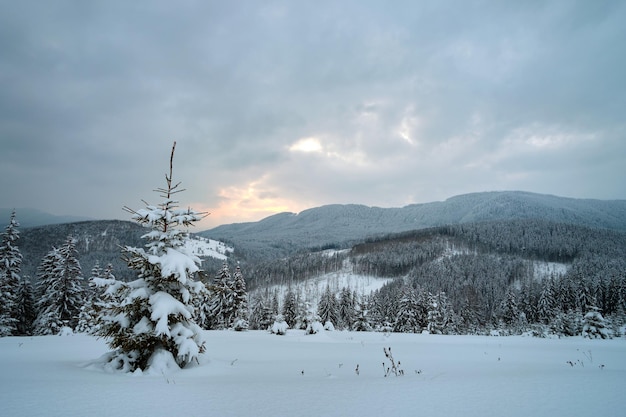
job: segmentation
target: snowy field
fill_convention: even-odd
[[[290,330],[285,337],[259,332],[206,331],[207,352],[197,366],[168,374],[144,375],[106,373],[92,363],[108,350],[103,341],[84,335],[29,337],[8,337],[0,339],[0,416],[90,417],[227,416],[462,416],[466,417],[507,416],[621,416],[626,414],[626,340],[547,339],[519,337],[447,336],[343,332],[337,331],[305,336],[302,331]],[[383,376],[384,347],[390,347],[405,376]]]

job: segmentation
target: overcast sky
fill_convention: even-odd
[[[324,204],[351,203],[388,207],[436,201],[472,191],[519,190],[581,198],[626,199],[626,2],[622,1],[269,1],[0,1],[0,207],[33,207],[55,214],[73,214],[105,219],[130,219],[122,207],[143,208],[142,199],[154,204],[162,200],[151,190],[164,185],[173,140],[177,140],[173,177],[187,190],[177,196],[183,205],[211,213],[198,230],[226,223],[254,221],[282,211],[297,212]]]

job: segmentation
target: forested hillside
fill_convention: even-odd
[[[54,247],[60,247],[70,235],[76,240],[75,246],[78,253],[78,257],[84,276],[88,277],[91,270],[97,263],[103,268],[110,264],[114,275],[121,280],[134,279],[135,275],[122,259],[121,248],[125,246],[143,247],[141,236],[147,233],[147,229],[134,222],[117,220],[103,220],[49,225],[30,228],[20,228],[20,238],[18,244],[23,256],[22,276],[30,276],[35,283],[37,279],[37,270],[44,256]],[[200,255],[203,260],[203,267],[212,275],[221,266],[222,261],[211,256],[204,256]]]
[[[46,254],[54,247],[60,247],[70,235],[76,239],[76,246],[80,263],[84,274],[88,274],[97,261],[102,268],[111,263],[115,276],[121,279],[129,278],[131,272],[121,258],[121,245],[142,246],[141,236],[146,233],[146,229],[135,223],[117,220],[108,220],[104,221],[93,221],[59,224],[20,229],[19,247],[23,256],[22,274],[36,280],[38,266]]]
[[[262,263],[248,271],[251,288],[275,285],[299,288],[306,279],[324,274],[343,271],[358,276],[374,276],[395,279],[372,295],[365,294],[360,302],[367,306],[371,327],[393,328],[399,331],[421,331],[427,329],[443,333],[478,332],[493,328],[516,332],[533,326],[559,326],[562,333],[578,331],[573,329],[563,330],[564,322],[570,327],[582,326],[583,315],[595,306],[607,317],[613,317],[616,323],[622,323],[626,306],[626,233],[539,220],[513,220],[450,225],[395,234],[366,240],[347,251],[324,251],[302,254],[277,261]],[[317,299],[307,302],[318,303],[324,296],[317,293]],[[442,322],[434,323],[434,315]],[[337,295],[338,310],[341,297]]]
[[[446,225],[502,220],[533,219],[597,228],[626,231],[626,200],[607,201],[575,199],[523,192],[486,192],[456,196],[442,202],[410,205],[402,208],[383,208],[358,205],[330,205],[306,210],[300,213],[283,213],[268,217],[258,222],[225,225],[200,233],[201,236],[228,242],[235,247],[239,257],[255,262],[272,258],[288,256],[304,249],[344,248],[369,237]]]
[[[275,215],[257,223],[226,226],[200,234],[214,238],[221,236],[235,246],[224,266],[222,259],[205,258],[199,278],[214,292],[220,281],[213,278],[229,266],[242,274],[251,293],[249,323],[251,328],[267,328],[278,315],[289,317],[288,326],[307,326],[316,320],[329,321],[334,327],[418,332],[424,330],[442,333],[478,333],[490,331],[518,332],[539,328],[538,333],[581,334],[585,315],[594,312],[605,315],[614,332],[625,321],[626,299],[626,218],[623,201],[574,200],[534,194],[505,192],[474,194],[452,198],[445,202],[394,209],[369,208],[362,206],[327,206],[299,213]],[[38,278],[37,268],[50,250],[61,245],[72,235],[85,278],[97,262],[102,268],[111,263],[113,275],[122,280],[135,278],[121,258],[121,246],[141,247],[145,229],[134,223],[122,221],[93,221],[21,229],[18,245],[23,255],[22,276],[30,276],[35,283]],[[357,285],[356,280],[385,277],[387,284],[370,293],[362,291],[368,285]],[[332,276],[335,284],[326,290],[313,289],[307,282],[315,280],[329,283]],[[207,315],[206,327],[213,326]]]

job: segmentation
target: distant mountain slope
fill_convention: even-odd
[[[125,280],[134,277],[133,273],[122,259],[121,246],[143,247],[146,242],[140,237],[150,230],[134,222],[117,220],[101,220],[49,225],[29,228],[19,228],[20,236],[18,246],[23,256],[22,275],[29,276],[34,279],[42,259],[52,248],[61,246],[70,235],[77,240],[76,246],[84,277],[89,277],[91,270],[97,261],[103,269],[109,263],[113,265],[113,272],[116,277]],[[190,242],[191,249],[204,260],[203,265],[211,275],[218,267],[222,263],[226,253],[232,250],[219,242],[209,241],[202,238]]]
[[[369,236],[406,231],[442,225],[486,221],[520,219],[535,219],[598,228],[626,231],[626,200],[608,200],[576,199],[516,191],[465,194],[450,198],[442,202],[409,205],[402,208],[383,208],[358,205],[329,205],[306,210],[298,214],[290,213],[280,213],[256,222],[224,225],[199,233],[199,235],[229,242],[245,256],[256,258],[290,254],[304,248],[331,246],[354,242]]]
[[[21,227],[25,228],[30,227],[34,227],[46,225],[77,222],[82,221],[95,220],[91,218],[78,216],[70,216],[66,215],[62,216],[58,215],[54,215],[40,210],[31,208],[15,208],[16,215]],[[0,224],[7,224],[14,209],[12,208],[0,208]]]
[[[83,274],[88,276],[96,261],[104,268],[109,263],[113,264],[115,276],[122,279],[130,277],[130,272],[121,258],[120,245],[142,246],[141,236],[147,231],[143,227],[135,223],[117,220],[109,221],[90,221],[48,225],[29,228],[20,228],[20,238],[17,244],[23,256],[22,275],[35,279],[37,269],[43,257],[54,247],[60,247],[70,235],[77,239],[76,249],[77,248]]]

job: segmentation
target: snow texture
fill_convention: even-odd
[[[360,417],[379,416],[554,417],[622,416],[626,405],[624,391],[626,376],[626,339],[587,339],[580,337],[556,339],[522,337],[454,336],[334,331],[305,336],[303,330],[291,330],[281,338],[264,331],[206,331],[207,353],[199,355],[199,363],[180,371],[168,352],[156,352],[147,371],[125,374],[107,372],[102,365],[107,357],[98,358],[106,348],[105,341],[79,334],[65,336],[10,337],[0,338],[0,387],[0,416],[95,417],[118,416],[130,417],[211,416],[325,416]],[[405,375],[383,377],[384,347],[391,347],[395,360],[401,362]],[[269,401],[279,392],[279,401]]]

